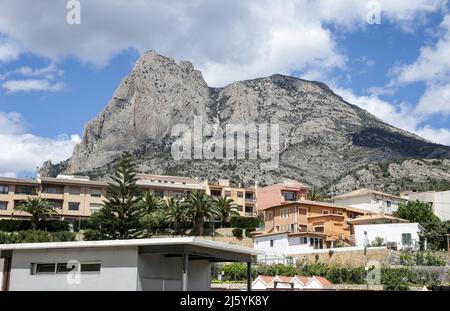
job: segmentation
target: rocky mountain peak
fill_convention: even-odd
[[[154,51],[148,51],[139,58],[130,74],[121,81],[104,111],[86,125],[81,143],[76,146],[72,156],[62,170],[66,173],[93,173],[99,177],[107,174],[111,164],[126,150],[134,153],[141,171],[163,174],[195,175],[211,179],[220,178],[230,178],[238,182],[251,183],[257,180],[261,184],[275,182],[287,178],[298,180],[315,185],[321,185],[351,168],[368,163],[405,158],[450,158],[450,147],[434,144],[412,134],[388,125],[364,110],[344,101],[323,83],[304,80],[293,77],[277,74],[267,77],[235,82],[221,88],[209,87],[198,70],[188,61],[176,62],[171,58],[160,55]],[[259,170],[260,160],[192,160],[174,161],[170,153],[172,140],[170,136],[171,129],[177,124],[191,124],[195,116],[201,116],[203,120],[224,126],[228,124],[258,124],[277,123],[280,128],[280,163],[277,169],[270,171]]]

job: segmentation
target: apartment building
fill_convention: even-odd
[[[407,199],[397,196],[370,189],[364,188],[356,190],[336,196],[332,198],[333,202],[339,204],[346,205],[376,213],[382,213],[391,214],[396,211],[401,203],[407,202]]]
[[[265,224],[264,231],[256,232],[254,236],[254,247],[260,250],[269,251],[274,253],[289,254],[301,253],[304,249],[316,249],[331,248],[338,242],[344,242],[350,244],[354,244],[353,228],[348,221],[362,215],[370,214],[370,212],[346,206],[323,202],[319,202],[306,200],[300,200],[295,202],[287,203],[269,207],[263,210]]]
[[[294,202],[300,200],[305,199],[309,188],[310,187],[299,182],[293,181],[285,181],[284,183],[280,183],[264,187],[258,188],[258,211],[262,211],[269,207],[274,206],[285,203]]]
[[[232,184],[229,180],[223,179],[219,179],[218,181],[210,182],[209,181],[208,186],[207,193],[214,197],[224,197],[231,198],[234,202],[236,204],[238,212],[243,216],[255,216],[256,214],[257,203],[256,196],[256,187],[243,187],[239,185]]]
[[[39,177],[35,179],[21,179],[0,177],[0,218],[16,218],[27,217],[27,214],[17,210],[16,207],[24,200],[31,196],[39,196],[53,203],[59,215],[65,219],[71,219],[88,217],[94,212],[100,209],[105,198],[108,183],[103,181],[92,181],[86,176],[58,175],[58,177]],[[192,190],[202,190],[213,196],[226,196],[231,198],[237,203],[241,216],[254,216],[256,212],[256,189],[237,187],[222,179],[217,185],[198,178],[144,174],[137,174],[137,184],[146,191],[151,191],[163,199],[174,198],[183,200]],[[250,196],[253,200],[247,200]]]

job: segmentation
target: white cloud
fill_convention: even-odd
[[[12,172],[8,172],[2,173],[0,171],[0,177],[6,177],[13,178],[17,177],[17,174]]]
[[[403,103],[396,105],[393,104],[381,99],[377,95],[363,96],[357,96],[351,89],[333,88],[334,92],[339,95],[348,102],[356,105],[374,115],[385,122],[399,128],[416,134],[430,141],[450,146],[450,130],[446,128],[434,128],[429,125],[422,125],[422,123],[426,121],[426,115],[417,113],[415,109]]]
[[[416,131],[417,134],[431,141],[438,142],[442,144],[450,146],[450,130],[446,128],[441,128],[437,129],[433,128],[428,125],[424,126],[424,127],[417,130]]]
[[[391,85],[404,85],[416,82],[424,82],[426,86],[425,92],[421,97],[414,112],[427,115],[440,114],[446,117],[450,115],[450,15],[446,15],[441,23],[440,28],[439,39],[434,45],[428,46],[424,46],[420,49],[420,53],[416,60],[410,64],[394,67],[391,71],[392,78]]]
[[[422,113],[428,115],[437,114],[441,114],[445,117],[448,117],[450,114],[450,83],[447,84],[437,85],[432,84],[428,86],[425,92],[421,97],[417,106],[416,107],[416,113]]]
[[[7,62],[15,60],[19,57],[20,52],[18,46],[10,41],[6,39],[2,39],[0,35],[0,63],[3,62]]]
[[[17,92],[43,91],[49,91],[54,92],[62,90],[64,87],[64,83],[61,82],[53,83],[45,79],[28,79],[24,80],[10,80],[3,83],[2,86],[9,94],[13,94]]]
[[[65,135],[61,135],[55,138],[48,138],[38,136],[28,133],[24,124],[25,123],[20,114],[13,112],[8,113],[0,112],[0,140],[3,146],[7,146],[7,152],[0,152],[0,174],[4,175],[13,176],[20,172],[27,171],[33,171],[45,161],[50,159],[54,162],[58,162],[66,159],[71,156],[75,144],[80,143],[80,137],[76,135],[69,136]]]
[[[197,68],[202,70],[208,83],[218,86],[232,81],[278,73],[301,72],[324,74],[335,68],[342,68],[345,64],[345,59],[326,23],[332,23],[344,29],[356,27],[367,27],[366,19],[368,12],[367,1],[355,0],[319,0],[315,1],[305,0],[251,0],[247,1],[233,0],[220,2],[207,0],[189,1],[176,0],[162,1],[129,0],[125,5],[122,0],[81,1],[81,25],[67,25],[66,20],[65,0],[42,0],[30,5],[29,0],[16,0],[0,2],[0,32],[18,41],[25,50],[57,61],[65,56],[73,56],[82,61],[102,66],[118,53],[131,48],[141,53],[150,49],[180,59],[191,60]],[[439,9],[446,0],[418,0],[402,1],[380,0],[383,19],[405,24],[415,21],[422,15]]]

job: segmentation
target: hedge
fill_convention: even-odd
[[[9,232],[15,232],[29,230],[31,229],[31,224],[30,220],[5,219],[0,219],[0,231]],[[38,225],[37,229],[51,232],[64,231],[69,231],[69,222],[61,220],[42,220]]]
[[[236,216],[232,216],[230,222],[230,226],[234,228],[239,228],[243,229],[248,228],[252,228],[253,230],[258,227],[259,227],[260,223],[260,218],[258,217],[252,217]]]
[[[329,280],[334,284],[365,284],[366,280],[366,275],[364,267],[360,267],[352,268],[329,265],[322,263],[316,263],[314,264],[305,264],[297,266],[280,264],[268,265],[257,265],[252,267],[252,277],[254,278],[258,275],[267,275],[272,276],[281,275],[292,276],[296,275],[311,276],[323,276]],[[406,268],[381,268],[381,283],[386,290],[407,290],[410,285],[424,286],[425,285],[436,285],[440,284],[438,272],[434,273],[426,271],[416,271]],[[222,269],[223,273],[223,280],[228,281],[243,281],[246,277],[246,265],[242,263],[225,264]]]
[[[21,231],[16,233],[0,232],[0,244],[28,243],[49,242],[56,242],[75,241],[75,234],[71,232],[65,231],[55,232],[51,233],[46,231],[36,230],[37,231],[30,230],[25,231]]]

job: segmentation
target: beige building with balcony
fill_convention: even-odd
[[[101,208],[104,199],[105,199],[108,183],[103,181],[91,181],[87,176],[59,175],[57,178],[49,177],[39,177],[35,179],[23,179],[0,177],[0,218],[16,218],[27,217],[27,214],[15,209],[21,202],[29,197],[38,195],[54,204],[59,215],[65,219],[73,219],[89,217],[92,213]],[[256,212],[256,189],[250,188],[237,187],[225,179],[215,183],[197,178],[143,174],[137,174],[137,184],[146,191],[151,191],[163,199],[173,198],[178,199],[184,199],[192,190],[202,190],[214,197],[223,196],[231,198],[238,207],[239,213],[243,216],[254,216]]]

